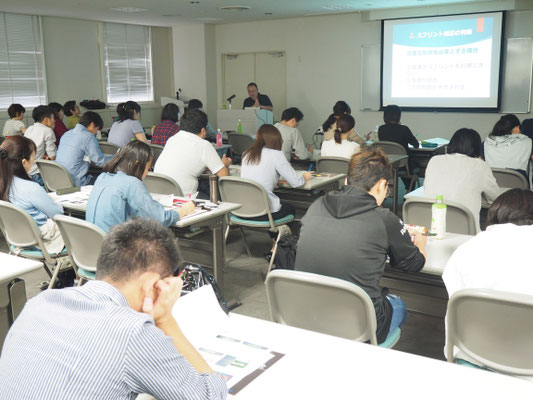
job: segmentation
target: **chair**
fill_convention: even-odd
[[[349,164],[349,160],[344,158],[338,157],[320,157],[317,161],[316,169],[317,173],[329,172],[330,173],[338,173],[347,174]]]
[[[102,229],[93,224],[77,218],[61,215],[53,217],[58,226],[64,241],[70,258],[72,263],[76,268],[79,279],[78,285],[82,284],[84,280],[93,280],[95,277],[97,262],[104,239],[106,234]]]
[[[525,176],[518,172],[514,170],[510,169],[496,168],[492,168],[492,172],[497,182],[500,187],[508,188],[512,188],[529,189],[529,185]]]
[[[446,228],[447,232],[470,235],[476,235],[478,231],[476,221],[471,211],[466,207],[459,203],[444,199],[447,207],[446,220]],[[422,197],[418,198],[410,198],[405,200],[403,206],[403,219],[405,223],[416,225],[424,226],[429,228],[431,226],[432,210],[432,205],[436,200]]]
[[[458,348],[461,352],[474,361],[492,370],[507,374],[533,376],[533,344],[532,340],[533,326],[533,296],[483,289],[464,289],[453,294],[448,302],[447,317],[447,334],[446,357],[449,362],[458,362],[454,355],[454,347]]]
[[[244,227],[254,229],[269,230],[273,232],[277,232],[277,237],[272,256],[266,273],[270,272],[277,250],[278,240],[283,236],[290,233],[290,228],[286,225],[294,220],[294,215],[289,215],[278,220],[274,220],[270,211],[270,207],[267,194],[264,188],[259,184],[251,180],[238,177],[226,176],[219,179],[219,189],[222,201],[241,204],[241,207],[231,213],[225,235],[226,241],[231,226],[238,226],[242,236],[247,253],[251,257],[251,252],[246,241],[243,229]],[[268,221],[258,221],[248,219],[260,216],[268,214]]]
[[[149,145],[151,149],[153,154],[152,167],[154,166],[157,160],[165,147],[159,145],[153,144],[151,144]]]
[[[150,193],[170,195],[171,194],[179,197],[183,197],[183,193],[178,183],[172,178],[166,175],[152,172],[149,172],[143,182],[147,188]]]
[[[377,345],[376,329],[377,325],[375,311],[372,301],[366,292],[358,286],[350,282],[336,278],[301,271],[283,270],[278,269],[270,272],[266,279],[267,297],[271,314],[272,320],[279,323],[361,342],[370,341],[372,345]],[[380,344],[381,347],[393,347],[399,339],[401,334],[401,329],[397,328],[384,343]]]
[[[120,147],[113,143],[100,141],[99,144],[101,150],[104,155],[113,155],[117,153],[120,149]]]
[[[35,161],[38,167],[46,187],[49,192],[53,192],[59,189],[63,189],[73,187],[74,185],[72,178],[70,174],[65,167],[55,161],[41,159]]]
[[[247,134],[239,133],[228,133],[228,143],[232,146],[231,149],[232,157],[234,158],[236,154],[239,158],[242,157],[242,153],[248,149],[254,142],[253,138]]]
[[[387,155],[407,155],[405,148],[401,145],[397,143],[388,141],[373,141],[373,146],[381,148]],[[398,177],[402,178],[406,178],[410,179],[409,187],[406,188],[407,192],[411,192],[416,185],[420,186],[419,181],[418,171],[410,171],[408,160],[407,158],[402,166],[406,170],[398,170]]]
[[[50,278],[48,289],[53,287],[59,272],[67,255],[64,251],[57,254],[50,254],[45,248],[41,234],[36,223],[30,215],[17,205],[4,201],[0,201],[0,228],[10,248],[9,253],[19,256],[43,262],[46,271]],[[15,248],[23,248],[19,253]]]

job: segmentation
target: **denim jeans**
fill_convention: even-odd
[[[395,295],[390,294],[386,296],[392,307],[392,316],[388,336],[397,328],[402,327],[405,322],[407,315],[407,309],[405,304],[401,298]]]

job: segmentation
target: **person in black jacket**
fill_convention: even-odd
[[[342,279],[354,283],[363,289],[373,301],[377,320],[377,338],[379,343],[384,342],[389,334],[404,324],[407,313],[405,304],[399,297],[388,294],[388,290],[379,286],[388,258],[391,267],[408,272],[419,272],[425,264],[425,245],[428,237],[417,234],[414,238],[414,244],[402,221],[393,213],[380,206],[387,196],[388,184],[392,174],[390,162],[384,152],[378,148],[355,154],[351,159],[348,172],[347,185],[339,191],[332,191],[315,201],[302,219],[302,226],[297,247],[295,269]]]

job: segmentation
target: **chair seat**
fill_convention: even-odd
[[[90,271],[80,268],[78,268],[78,274],[79,276],[89,280],[94,280],[96,272],[92,271]]]
[[[393,332],[389,334],[387,338],[383,343],[379,344],[379,347],[391,348],[396,344],[399,339],[401,335],[401,329],[397,327]]]
[[[43,258],[43,256],[42,251],[35,247],[30,247],[32,248],[23,249],[19,254],[27,257],[36,258]],[[64,248],[63,249],[59,254],[57,253],[50,253],[50,256],[53,257],[67,255],[67,250],[68,249]],[[12,252],[16,253],[16,247],[14,246],[10,246]]]
[[[230,222],[235,224],[252,227],[263,227],[267,228],[270,227],[270,223],[268,220],[264,221],[259,221],[246,219],[238,217],[234,215],[231,215]],[[282,218],[273,221],[275,226],[284,225],[293,221],[294,219],[294,215],[290,214]]]
[[[456,364],[469,367],[472,368],[480,369],[490,371],[489,369],[475,364],[462,359],[457,358],[455,361]]]

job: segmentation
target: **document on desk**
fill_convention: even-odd
[[[229,393],[235,394],[277,361],[282,358],[283,354],[274,352],[262,343],[256,343],[253,338],[245,337],[236,330],[232,328],[230,319],[221,308],[211,286],[206,285],[191,293],[180,298],[173,309],[173,315],[182,331],[188,339],[199,352],[214,371],[226,381]]]
[[[62,204],[82,204],[87,203],[91,193],[93,186],[89,185],[90,186],[85,186],[81,187],[80,191],[63,195],[59,195],[55,194],[54,200]]]
[[[192,201],[199,202],[198,200],[192,199],[189,200],[184,198],[178,198],[173,195],[151,194],[152,198],[159,203],[164,206],[165,210],[178,210],[182,204],[188,201]],[[195,208],[194,212],[190,214],[180,218],[182,220],[190,217],[208,212],[208,210],[197,205]]]

